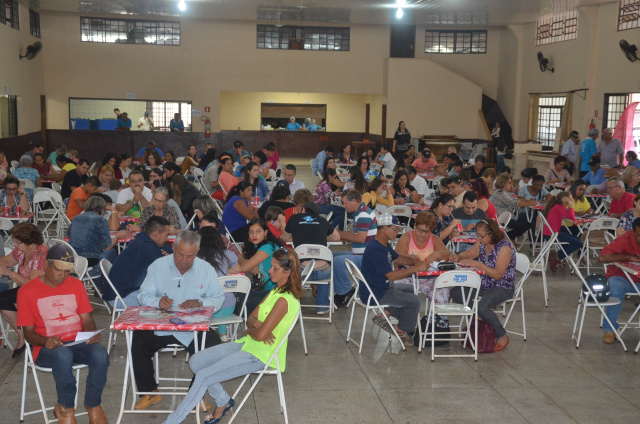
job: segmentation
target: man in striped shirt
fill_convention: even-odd
[[[334,253],[333,269],[334,275],[335,305],[340,306],[346,305],[355,292],[355,288],[351,287],[351,282],[348,271],[345,264],[345,260],[349,259],[360,269],[362,261],[362,256],[368,243],[375,238],[377,231],[376,217],[372,209],[368,208],[366,204],[362,202],[362,197],[361,193],[354,189],[344,190],[341,197],[343,205],[348,213],[354,213],[354,222],[352,231],[338,231],[341,240],[345,240],[352,243],[352,252],[338,252]]]

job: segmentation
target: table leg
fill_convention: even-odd
[[[120,410],[118,418],[116,424],[120,424],[121,420],[123,416],[125,406],[128,382],[129,377],[128,373],[133,370],[131,363],[131,331],[125,330],[125,336],[127,347],[127,355],[125,363],[125,367],[124,378],[121,401]],[[135,397],[134,400],[135,403]]]

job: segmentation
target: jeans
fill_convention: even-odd
[[[557,233],[558,235],[557,239],[562,245],[562,250],[558,254],[558,259],[563,260],[568,254],[569,256],[575,251],[581,249],[583,245],[581,239],[573,235],[566,232],[561,231]],[[543,240],[549,240],[550,236],[545,235]]]
[[[207,390],[216,403],[218,407],[225,406],[230,400],[229,394],[225,391],[220,383],[244,375],[262,370],[266,365],[255,356],[242,350],[243,343],[225,343],[199,352],[191,357],[189,364],[195,375],[193,383],[187,394],[175,411],[167,417],[165,424],[182,423],[204,396]]]
[[[330,222],[334,228],[343,228],[345,210],[344,208],[336,205],[322,204],[321,203],[320,208],[322,214],[328,214],[329,212],[333,212]]]
[[[496,154],[496,169],[499,174],[501,170],[504,166],[504,154]]]
[[[514,293],[514,289],[507,289],[499,287],[494,287],[487,289],[480,289],[479,295],[481,298],[478,304],[478,316],[494,328],[496,339],[506,335],[506,331],[502,325],[501,321],[493,310],[493,308],[512,298]],[[462,287],[457,286],[450,289],[450,293],[451,297],[455,303],[463,304]],[[469,288],[464,288],[466,294]],[[473,293],[469,298],[473,299]]]
[[[414,293],[413,285],[403,284],[395,284],[391,283],[390,287],[385,294],[378,302],[382,305],[387,304],[389,306],[385,309],[393,316],[398,319],[398,328],[407,333],[414,333],[417,324],[417,320],[420,308],[420,300]]]
[[[329,284],[318,284],[317,296],[315,304],[324,306],[329,305],[329,293],[330,289]],[[319,270],[321,271],[314,270],[311,274],[308,281],[310,282],[324,280],[329,280],[331,277],[331,268],[327,268],[326,270]],[[318,309],[320,311],[324,309]]]
[[[348,293],[351,289],[353,287],[348,270],[344,261],[347,259],[351,261],[359,268],[361,268],[362,262],[362,255],[355,255],[347,251],[333,253],[334,260],[332,265],[334,274],[334,290],[335,294],[342,295]]]
[[[634,288],[626,277],[616,276],[608,277],[610,288],[610,297],[619,299],[623,301],[626,294],[631,293],[636,293]],[[623,303],[621,302],[620,304],[612,306],[607,306],[605,311],[606,315],[616,329],[612,329],[607,320],[603,320],[603,327],[604,331],[615,332],[619,327],[617,320],[622,309]]]
[[[104,347],[98,343],[91,344],[82,343],[72,346],[59,346],[51,350],[43,346],[40,351],[35,363],[39,366],[51,368],[56,385],[58,403],[67,409],[75,407],[76,387],[76,380],[72,369],[73,363],[89,365],[84,402],[90,408],[101,405],[101,396],[106,382],[109,357]]]
[[[135,290],[135,291],[130,293],[130,294],[123,298],[124,303],[125,303],[124,307],[139,306],[140,306],[138,299],[139,290]],[[115,300],[113,300],[109,301],[109,303],[112,307],[114,306]],[[120,305],[117,306],[120,307]]]

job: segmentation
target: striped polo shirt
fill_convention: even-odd
[[[354,215],[354,233],[357,234],[360,232],[366,232],[367,236],[364,243],[352,243],[352,253],[358,255],[364,254],[365,249],[369,241],[375,238],[377,230],[376,216],[372,209],[368,208],[365,203],[361,203]]]

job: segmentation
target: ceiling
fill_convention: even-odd
[[[39,11],[52,11],[91,14],[125,14],[151,17],[156,16],[235,20],[266,21],[277,22],[279,13],[282,22],[291,24],[297,22],[320,23],[387,24],[400,22],[395,16],[397,8],[393,0],[185,0],[187,10],[180,12],[178,8],[178,0],[21,0]],[[539,0],[406,0],[405,16],[401,21],[421,25],[464,25],[497,26],[535,22],[538,16]],[[550,4],[576,4],[580,7],[615,2],[611,0],[541,0],[548,8]]]

